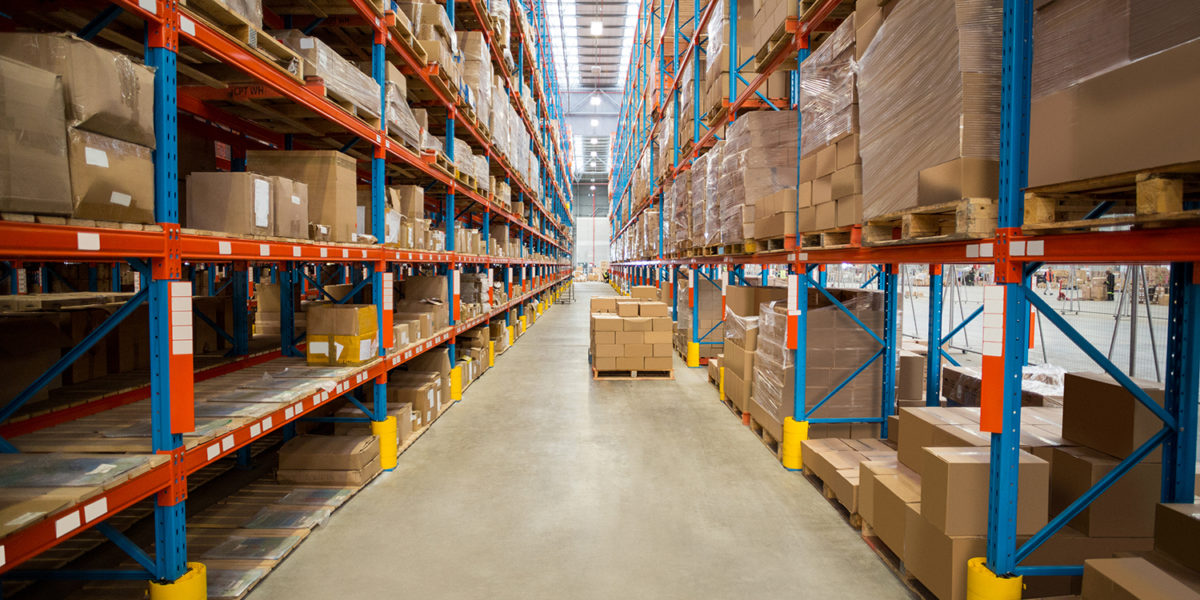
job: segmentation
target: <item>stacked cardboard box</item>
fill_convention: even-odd
[[[309,364],[355,365],[375,359],[379,346],[377,314],[375,305],[332,304],[318,304],[310,306],[307,312],[307,360]]]
[[[397,448],[401,447],[412,435],[415,430],[414,424],[415,416],[410,403],[388,403],[387,408],[387,416],[396,418],[396,438]],[[334,426],[334,434],[341,436],[362,436],[367,429],[366,423],[357,422],[336,422]],[[339,409],[334,415],[335,417],[350,418],[361,418],[365,416],[360,408],[350,405]]]
[[[432,337],[435,333],[449,326],[449,291],[446,277],[437,275],[412,275],[403,280],[400,291],[404,295],[394,302],[395,318],[423,319],[421,339]],[[429,330],[425,331],[424,321],[428,321]]]
[[[482,123],[489,123],[492,101],[493,71],[491,56],[482,31],[457,31],[456,35],[462,58],[461,69],[464,87],[467,91],[464,95],[476,112],[476,118]]]
[[[254,331],[258,334],[279,334],[281,326],[281,293],[279,284],[259,284],[255,286],[256,304],[254,323]],[[303,306],[300,299],[298,286],[293,286],[293,296],[292,300],[294,324],[294,331],[297,336],[306,331],[306,322],[307,313],[299,310]]]
[[[801,90],[803,157],[800,162],[798,195],[799,227],[801,231],[820,230],[857,224],[862,221],[862,170],[858,146],[859,137],[857,79],[857,64],[855,60],[855,18],[851,14],[834,32],[801,66]]]
[[[998,186],[1000,75],[1002,4],[1000,0],[931,0],[918,2],[896,2],[859,63],[858,91],[860,102],[863,208],[864,219],[921,206],[945,203],[969,197],[996,198]],[[930,85],[911,85],[918,79]]]
[[[698,349],[700,358],[707,359],[717,356],[721,352],[724,338],[724,330],[721,289],[699,273],[695,273],[696,292],[693,298],[691,285],[693,277],[692,272],[681,268],[676,282],[677,314],[678,320],[674,329],[673,344],[681,355],[686,356],[688,344],[695,341],[694,337],[705,336],[700,340]],[[697,313],[699,321],[694,323],[693,312]]]
[[[262,175],[248,172],[195,172],[187,175],[186,182],[187,189],[186,198],[191,210],[184,211],[186,227],[221,232],[305,239],[309,238],[308,189],[306,184],[283,177]]]
[[[1192,116],[1191,101],[1200,91],[1200,76],[1193,67],[1200,58],[1200,14],[1189,0],[1162,0],[1151,2],[1120,0],[1056,0],[1039,3],[1034,16],[1033,101],[1030,118],[1030,186],[1041,186],[1200,160],[1200,125]],[[1121,152],[1106,152],[1109,148],[1121,148]]]
[[[458,54],[457,40],[454,29],[443,6],[432,2],[397,2],[399,8],[407,15],[414,26],[418,43],[424,51],[430,64],[436,64],[457,87],[460,78],[457,58]]]
[[[661,302],[631,298],[614,298],[596,297],[591,299],[590,339],[593,368],[597,371],[672,371],[671,340],[671,320],[668,306]]]
[[[982,375],[973,368],[962,366],[942,365],[941,395],[947,400],[958,406],[980,406],[982,385]],[[1062,402],[1061,393],[1055,394],[1051,387],[1032,379],[1022,378],[1022,406],[1061,406]]]
[[[710,162],[710,157],[714,155],[711,151],[698,157],[693,161],[689,175],[686,171],[682,177],[689,177],[691,191],[688,202],[690,209],[690,233],[687,240],[690,248],[704,247],[706,238],[706,224],[709,200],[716,200],[715,191],[711,192],[708,187],[708,174]]]
[[[336,151],[251,150],[246,153],[248,171],[268,176],[277,176],[306,184],[307,190],[309,237],[315,241],[353,242],[356,220],[357,174],[354,158]]]
[[[711,117],[730,97],[730,16],[727,4],[718,4],[714,9],[706,30],[709,42],[704,64],[705,72],[702,85],[703,95],[700,109],[702,114],[708,112]],[[754,56],[759,48],[752,43],[755,32],[755,7],[752,0],[737,0],[737,35],[738,45],[735,65],[741,65]],[[788,93],[788,78],[785,70],[779,69],[771,74],[766,83],[758,91],[769,98],[786,98]],[[739,71],[744,81],[752,81],[757,74],[748,65]],[[734,98],[740,95],[747,88],[743,80],[735,77]],[[772,33],[775,27],[771,25]]]
[[[726,140],[719,140],[707,153],[708,162],[705,179],[703,185],[709,190],[707,196],[705,205],[701,207],[704,211],[704,231],[703,246],[707,247],[721,244],[721,212],[722,204],[718,188],[723,168],[723,159]]]
[[[835,498],[852,514],[860,513],[860,491],[860,465],[875,461],[895,461],[895,451],[884,442],[877,439],[849,439],[825,438],[805,440],[802,444],[802,452],[804,469],[820,478],[833,493]]]
[[[721,166],[716,189],[720,202],[721,244],[736,244],[748,239],[781,237],[785,232],[778,227],[787,219],[772,213],[762,221],[766,228],[762,234],[758,233],[756,225],[757,206],[760,202],[769,207],[775,197],[781,198],[780,205],[794,205],[797,176],[797,147],[795,135],[798,112],[785,110],[752,112],[742,116],[729,126],[725,146],[721,154]]]
[[[806,404],[810,406],[824,398],[879,350],[877,339],[861,328],[859,321],[882,338],[884,321],[883,296],[880,292],[864,290],[829,290],[854,315],[853,319],[816,290],[810,290],[807,311],[807,362],[805,366]],[[779,301],[760,306],[758,346],[755,359],[755,372],[749,409],[753,419],[776,440],[782,440],[783,419],[794,414],[794,353],[785,347],[786,325],[786,305]],[[818,418],[876,418],[880,416],[882,375],[881,361],[875,360],[820,407],[812,416]],[[878,425],[854,424],[810,430],[810,437],[877,437]]]
[[[304,435],[287,442],[279,451],[279,467],[276,478],[281,482],[290,483],[332,485],[363,485],[381,471],[378,439],[373,436],[326,436]]]
[[[722,364],[725,374],[725,395],[739,411],[747,412],[754,372],[754,359],[758,344],[759,322],[759,308],[764,303],[786,299],[787,289],[755,286],[728,286],[726,293],[725,331]]]
[[[81,218],[154,224],[153,169],[151,155],[155,142],[152,114],[154,72],[124,56],[67,34],[0,34],[0,55],[8,59],[0,63],[6,90],[0,97],[5,115],[1,151],[8,165],[8,175],[0,180],[0,210],[73,216]]]
[[[299,55],[304,62],[304,72],[306,76],[318,77],[323,80],[327,90],[343,100],[352,103],[358,111],[377,118],[381,115],[381,97],[379,84],[348,60],[344,58],[319,38],[306,35],[302,31],[290,29],[271,33],[281,42]]]

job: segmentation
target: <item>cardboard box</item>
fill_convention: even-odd
[[[630,297],[635,299],[658,300],[658,290],[653,286],[632,286],[630,290]]]
[[[918,175],[918,197],[920,205],[931,205],[957,201],[964,198],[998,198],[999,162],[995,160],[972,158],[959,158],[939,165],[921,170]]]
[[[841,170],[853,165],[861,164],[860,158],[858,150],[858,134],[850,134],[836,142],[836,165],[837,169]],[[861,191],[861,168],[858,170],[860,191]]]
[[[901,463],[920,473],[924,462],[924,448],[932,445],[938,427],[949,424],[972,424],[971,413],[967,412],[925,407],[910,408],[906,407],[899,410],[899,421],[901,428],[898,440],[898,457]],[[973,414],[977,415],[979,410],[974,410]],[[975,416],[975,423],[979,418]]]
[[[62,83],[53,73],[6,59],[0,61],[0,79],[5,83],[0,95],[0,152],[7,167],[0,176],[0,210],[7,211],[49,214],[72,215],[74,204],[71,192]]]
[[[1200,537],[1200,504],[1160,504],[1156,506],[1154,530],[1154,549],[1193,570],[1200,571],[1200,545],[1196,544]]]
[[[1160,498],[1161,464],[1143,462],[1135,466],[1095,500],[1077,517],[1070,522],[1071,526],[1092,537],[1150,537],[1154,532],[1154,507]],[[1081,447],[1053,448],[1051,462],[1050,498],[1049,508],[1051,514],[1058,514],[1118,464],[1118,460],[1105,454]]]
[[[831,195],[834,200],[862,193],[862,174],[861,165],[852,164],[834,171],[830,179]]]
[[[832,174],[818,177],[812,181],[812,205],[818,207],[823,204],[831,203],[834,200],[832,186]]]
[[[746,350],[736,343],[726,338],[724,346],[724,353],[725,357],[724,362],[727,374],[731,372],[737,374],[741,380],[749,381],[753,375],[753,371],[755,352]]]
[[[970,558],[986,555],[986,539],[982,536],[947,536],[920,514],[923,508],[920,504],[911,504],[907,506],[903,558],[906,568],[940,600],[964,600],[966,596],[966,564]]]
[[[670,371],[673,367],[673,359],[668,351],[668,356],[661,356],[645,357],[643,360],[643,369],[647,371]]]
[[[745,317],[757,316],[759,312],[759,306],[765,302],[786,300],[787,289],[782,287],[750,286],[737,286],[731,285],[726,287],[726,308],[738,316]]]
[[[0,55],[60,75],[65,98],[66,122],[69,126],[150,148],[156,145],[153,120],[154,71],[121,53],[108,50],[69,34],[6,33],[0,36]]]
[[[296,182],[284,177],[271,176],[271,183],[273,202],[273,235],[280,237],[299,239],[308,239],[308,186],[301,182]]]
[[[1093,559],[1085,561],[1081,597],[1086,600],[1124,600],[1128,599],[1163,600],[1200,600],[1200,594],[1141,557],[1127,557],[1125,558]]]
[[[852,195],[835,200],[835,227],[846,227],[858,224],[863,221],[862,214],[863,195]]]
[[[621,303],[617,303],[616,310],[616,314],[620,317],[634,317],[638,316],[638,304],[631,302],[623,302]]]
[[[828,201],[814,206],[813,229],[818,230],[830,229],[837,226],[837,221],[836,202]]]
[[[946,534],[952,536],[986,535],[987,529],[990,464],[990,448],[925,448],[926,456],[922,472],[921,507],[923,516]],[[1048,515],[1050,468],[1049,463],[1027,452],[1020,451],[1017,516],[1017,535],[1033,535],[1047,522]]]
[[[622,318],[623,331],[652,331],[654,322],[651,317],[635,317]]]
[[[428,424],[441,412],[441,385],[438,377],[432,377],[422,381],[388,382],[388,403],[409,403],[421,426]]]
[[[274,231],[272,212],[273,201],[270,177],[246,172],[191,173],[186,179],[188,204],[187,227],[212,231],[256,235],[272,235]]]
[[[909,543],[907,539],[909,529],[912,525],[909,521],[909,507],[919,506],[921,494],[921,479],[913,473],[897,471],[896,473],[882,473],[876,476],[873,486],[872,510],[874,515],[872,525],[880,539],[898,556],[907,561]]]
[[[591,314],[591,330],[595,332],[609,331],[618,332],[624,330],[624,320],[618,316],[609,314]]]
[[[279,469],[316,470],[340,470],[353,471],[361,469],[379,456],[378,440],[373,436],[328,436],[302,435],[284,444],[279,451]]]
[[[837,170],[837,152],[836,145],[826,145],[816,151],[815,174],[816,178],[820,178],[831,175]]]
[[[656,302],[643,302],[638,304],[638,315],[644,317],[670,317],[670,309],[665,303],[654,301]]]
[[[154,208],[154,168],[149,148],[86,131],[73,128],[68,130],[68,147],[74,215],[79,218],[151,224],[155,223]]]
[[[644,370],[644,357],[640,356],[620,356],[615,359],[616,370],[625,371],[633,371]]]
[[[1194,67],[1200,60],[1200,40],[1195,40],[1108,71],[1059,91],[1034,100],[1031,107],[1029,186],[1041,186],[1192,161],[1200,154],[1200,123],[1195,119],[1192,99],[1200,95],[1200,75]],[[1165,15],[1178,12],[1159,8]]]
[[[308,184],[309,222],[329,227],[329,241],[340,242],[352,242],[354,233],[356,214],[356,187],[357,175],[355,159],[338,151],[267,151],[251,150],[246,153],[248,170],[266,175],[280,176]]]
[[[736,372],[726,367],[724,376],[725,378],[724,389],[726,398],[740,411],[747,412],[750,404],[755,404],[750,401],[752,388],[751,381],[749,377],[744,378]]]
[[[616,313],[616,299],[612,297],[594,297],[590,299],[590,313]]]
[[[1064,380],[1062,436],[1072,442],[1121,458],[1128,455],[1162,428],[1162,422],[1131,394],[1107,375],[1090,373],[1066,373]],[[1163,384],[1135,379],[1136,383],[1161,407],[1164,400]],[[1160,460],[1162,450],[1156,449],[1148,458],[1154,461]]]

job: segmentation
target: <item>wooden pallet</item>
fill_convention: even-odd
[[[735,255],[752,254],[757,251],[757,243],[753,240],[746,240],[740,243],[723,245],[723,253],[726,255]]]
[[[779,237],[777,238],[766,238],[755,240],[755,246],[758,252],[768,252],[779,251],[787,249],[784,237]]]
[[[699,256],[713,256],[720,255],[724,248],[720,245],[713,245],[699,248],[700,252]]]
[[[653,371],[623,370],[599,371],[593,368],[593,380],[674,380],[673,371],[669,370],[665,371]]]
[[[222,34],[268,62],[297,81],[304,81],[303,61],[297,53],[281,43],[269,34],[229,8],[219,0],[188,0],[185,7],[181,6],[181,12],[188,17],[208,25]]]
[[[1200,220],[1200,210],[1187,208],[1189,203],[1200,201],[1200,161],[1152,169],[1124,173],[1029,189],[1025,198],[1024,230],[1028,232],[1046,232],[1119,226],[1146,228],[1177,225],[1184,222]],[[1110,205],[1100,218],[1084,219],[1087,215],[1105,203]]]
[[[782,445],[780,440],[776,440],[751,414],[749,421],[749,426],[751,431],[778,460],[782,461]]]
[[[861,517],[858,513],[852,512],[845,506],[841,502],[837,497],[835,490],[807,467],[803,467],[802,473],[806,479],[822,492],[822,495],[847,522],[850,526],[857,530],[861,529],[864,523]]]
[[[868,219],[862,228],[863,246],[880,246],[987,238],[994,235],[997,224],[998,204],[993,198],[966,198],[957,201],[922,207],[913,208]]]
[[[756,68],[760,68],[773,60],[780,54],[789,50],[793,37],[792,33],[798,29],[798,19],[794,17],[789,17],[780,23],[756,53]],[[798,67],[793,57],[782,62],[778,70],[794,70]]]
[[[39,215],[22,213],[0,212],[0,221],[5,221],[25,223],[34,223],[50,225],[61,225],[73,227],[80,227],[123,230],[128,231],[139,231],[162,232],[161,226],[154,224],[146,224],[82,219],[57,215]]]
[[[855,225],[847,227],[841,227],[821,231],[804,233],[801,237],[801,247],[805,249],[812,248],[830,249],[859,247],[861,243],[861,225]]]

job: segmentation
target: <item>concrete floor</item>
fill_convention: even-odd
[[[316,531],[248,597],[252,600],[312,598],[697,598],[790,597],[863,599],[908,598],[908,592],[807,480],[784,469],[718,400],[702,369],[689,370],[676,358],[676,380],[593,382],[587,360],[589,296],[612,293],[603,283],[578,284],[576,304],[555,306],[420,439],[400,457],[399,468],[378,478]]]

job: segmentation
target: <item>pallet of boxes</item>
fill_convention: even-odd
[[[681,267],[675,285],[677,316],[672,342],[677,352],[687,360],[693,357],[697,363],[692,366],[704,364],[721,353],[724,333],[724,323],[722,317],[722,296],[720,287],[694,268]],[[698,321],[693,318],[694,311]]]
[[[888,438],[899,441],[895,450],[874,440],[820,439],[802,443],[804,470],[820,481],[829,497],[842,505],[873,547],[894,567],[901,568],[925,591],[942,600],[966,599],[967,560],[986,554],[991,435],[981,431],[981,409],[970,407],[903,407]],[[1113,588],[1144,586],[1146,590],[1183,590],[1178,580],[1190,582],[1192,595],[1200,578],[1194,553],[1177,554],[1178,546],[1166,522],[1194,530],[1198,514],[1195,505],[1160,505],[1161,455],[1156,451],[1126,474],[1021,563],[1030,566],[1089,564],[1083,576],[1025,577],[1025,599],[1084,593],[1084,599],[1139,597],[1196,597],[1191,595],[1110,595]],[[1107,375],[1071,372],[1065,376],[1063,407],[1024,407],[1021,412],[1017,521],[1018,544],[1022,544],[1118,465],[1162,426],[1153,413]],[[1163,400],[1162,385],[1135,379],[1156,403]]]
[[[593,374],[596,379],[673,379],[673,361],[671,344],[672,324],[668,305],[658,301],[623,297],[597,297],[591,299],[590,338],[590,352]]]
[[[883,336],[885,318],[883,293],[876,290],[828,289],[838,304],[815,289],[810,289],[805,312],[807,338],[805,342],[806,358],[804,367],[805,389],[803,395],[809,418],[819,421],[808,425],[807,438],[879,438],[882,409],[882,361],[877,356]],[[786,418],[795,416],[795,352],[787,347],[787,304],[781,300],[759,304],[757,346],[754,355],[751,400],[747,404],[752,432],[781,460]],[[819,419],[851,420],[856,422],[820,422]]]
[[[759,309],[762,304],[786,299],[787,288],[755,286],[728,286],[726,293],[726,307],[723,350],[720,364],[723,380],[721,388],[722,400],[747,421],[754,371],[754,359],[758,346],[759,322]]]

